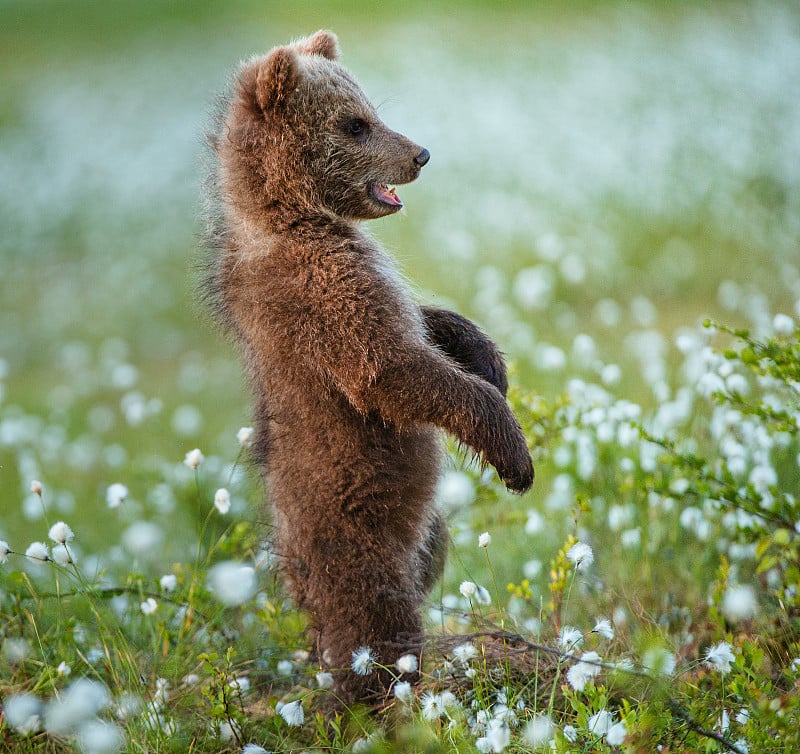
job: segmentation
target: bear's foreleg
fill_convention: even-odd
[[[470,320],[454,312],[436,307],[422,306],[421,311],[426,334],[433,345],[439,348],[465,370],[480,377],[496,387],[505,397],[508,386],[505,363],[502,354],[494,342]]]

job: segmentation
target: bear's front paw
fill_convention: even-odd
[[[520,494],[529,490],[534,480],[534,468],[524,435],[519,425],[515,423],[496,463],[493,463],[499,475],[509,490]]]

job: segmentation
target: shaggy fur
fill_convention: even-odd
[[[339,63],[336,36],[320,33],[242,64],[212,143],[216,164],[212,189],[214,262],[208,286],[218,315],[240,347],[256,401],[256,456],[263,469],[274,516],[276,548],[291,594],[311,618],[320,660],[334,670],[337,695],[347,704],[383,693],[388,679],[380,673],[360,677],[349,669],[353,651],[368,646],[386,666],[422,645],[421,601],[444,567],[447,533],[433,502],[440,461],[440,427],[493,464],[511,491],[524,492],[532,483],[533,469],[525,439],[505,400],[506,370],[499,349],[473,324],[458,314],[414,304],[385,253],[359,228],[357,221],[389,215],[401,206],[385,185],[413,182],[430,155],[418,145],[387,128],[350,74]]]

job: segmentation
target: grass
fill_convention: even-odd
[[[0,567],[0,751],[239,751],[250,741],[275,752],[332,750],[421,751],[530,751],[554,738],[556,751],[791,751],[797,748],[798,569],[797,346],[782,315],[800,318],[798,123],[798,14],[792,3],[509,5],[501,10],[476,2],[454,14],[445,3],[358,10],[344,4],[4,4],[0,62],[6,86],[0,94],[0,262],[0,538],[14,550]],[[412,702],[390,699],[385,713],[324,724],[313,715],[327,697],[308,658],[303,618],[286,599],[271,563],[263,491],[243,460],[235,432],[249,421],[248,400],[236,356],[195,303],[201,138],[208,109],[237,59],[323,25],[338,31],[346,59],[390,124],[429,148],[433,156],[420,181],[402,189],[405,215],[372,225],[423,300],[454,306],[486,327],[513,360],[513,401],[537,456],[537,482],[531,494],[517,499],[453,451],[438,495],[449,514],[453,545],[445,577],[428,604],[431,645]],[[61,519],[74,528],[73,564],[32,563],[22,553]],[[245,566],[243,604],[227,604],[212,567],[229,561]],[[593,546],[594,563],[578,571],[566,555],[576,539]],[[722,641],[735,656],[729,669],[703,660]],[[464,598],[459,587],[468,580],[488,590],[490,605]],[[305,724],[290,727],[278,708],[299,699]],[[699,325],[706,316],[749,330],[747,338]],[[124,504],[109,509],[105,492],[115,482],[128,488]],[[564,625],[578,628],[580,648],[558,645]],[[206,458],[195,472],[182,459],[197,446]],[[228,514],[213,507],[222,486],[232,495]],[[572,670],[583,653],[597,652],[600,664]],[[601,617],[611,621],[613,639],[591,630]],[[493,536],[487,550],[476,545],[484,530]]]

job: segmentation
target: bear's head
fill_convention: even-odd
[[[339,54],[337,38],[332,32],[320,31],[310,37],[275,49],[244,64],[237,77],[235,96],[216,146],[224,165],[226,155],[238,162],[237,180],[245,170],[251,197],[258,208],[323,209],[347,219],[373,219],[396,212],[403,206],[392,186],[414,181],[429,158],[429,152],[386,126],[353,77],[337,62]]]

